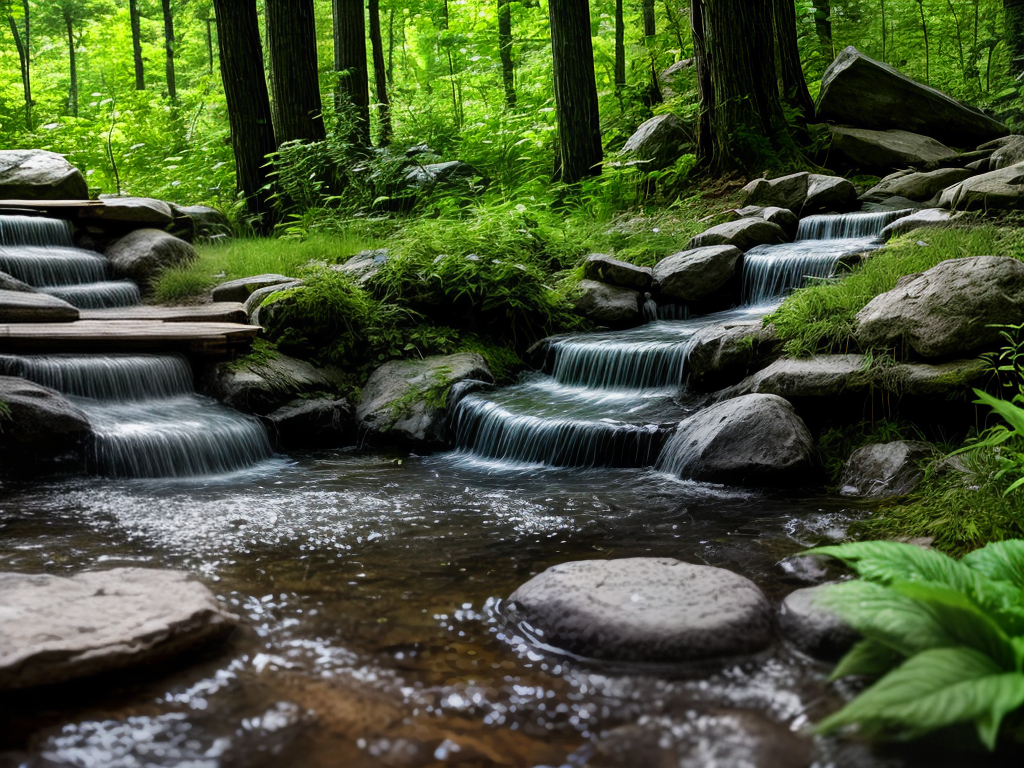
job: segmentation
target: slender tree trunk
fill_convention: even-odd
[[[266,187],[269,181],[266,157],[276,149],[269,99],[263,65],[263,55],[255,0],[213,0],[217,23],[220,60],[235,159],[238,188],[246,200],[247,208],[258,230],[267,232],[272,229],[275,217]]]
[[[390,102],[387,89],[387,77],[384,57],[379,8],[379,0],[369,0],[368,7],[375,90],[378,108],[378,116],[380,125],[379,146],[387,146],[390,142],[392,131],[390,107]]]
[[[70,15],[65,12],[64,15],[69,52],[69,62],[70,82],[68,100],[68,106],[71,116],[78,118],[78,81],[76,48],[73,25],[73,21]]]
[[[800,112],[807,121],[813,121],[815,113],[814,104],[809,92],[800,59],[797,35],[795,3],[791,0],[773,0],[773,11],[774,34],[776,42],[780,76],[782,85],[782,94],[787,104]]]
[[[711,64],[708,53],[704,17],[705,13],[704,0],[691,0],[691,34],[693,45],[693,56],[697,79],[698,103],[698,155],[709,160],[714,155],[714,148],[712,127],[715,108],[713,89],[711,78]]]
[[[141,22],[138,4],[138,0],[129,0],[130,21],[132,34],[134,66],[135,80],[135,88],[140,91],[145,89],[145,81],[141,39]]]
[[[682,27],[680,21],[680,13],[677,8],[673,8],[674,0],[664,0],[664,8],[669,25],[672,29],[677,41],[680,53],[680,58],[685,57],[686,52],[686,48],[683,37]]]
[[[270,87],[273,124],[278,147],[285,142],[294,140],[319,141],[326,137],[322,114],[323,110],[319,88],[318,69],[313,0],[266,0],[265,5],[267,50],[271,64]]]
[[[170,0],[162,0],[162,5],[164,25],[166,58],[166,76],[168,96],[173,103],[177,101],[176,83],[174,57],[176,44],[172,10],[171,9]]]
[[[616,90],[620,97],[626,85],[625,37],[623,0],[615,0],[614,33],[615,38],[614,47],[614,83]]]
[[[337,106],[340,110],[350,105],[354,111],[353,130],[350,139],[356,146],[370,147],[369,96],[369,87],[367,65],[366,26],[363,0],[333,0],[335,69],[338,74]]]
[[[446,41],[444,46],[446,51],[450,79],[453,110],[457,129],[461,130],[461,126],[463,122],[461,104],[458,95],[458,88],[455,75],[454,59],[452,51],[452,46],[450,41]],[[441,33],[449,31],[450,20],[449,5],[448,0],[443,0],[443,12],[441,29]]]
[[[923,0],[917,0],[922,26],[924,42],[925,56],[925,83],[930,85],[930,59],[929,40],[927,23],[923,7]]]
[[[645,101],[649,106],[663,101],[659,82],[655,52],[655,38],[657,33],[654,0],[642,0],[642,8],[645,44],[645,48],[648,52],[650,73],[650,82]]]
[[[393,5],[389,11],[388,38],[387,79],[388,88],[393,86],[394,78],[394,58],[395,36],[395,9]]]
[[[517,102],[517,96],[515,86],[515,74],[512,54],[513,42],[510,0],[498,0],[498,31],[499,51],[502,68],[502,76],[505,98],[505,104],[508,109],[515,109]]]
[[[885,0],[880,0],[882,37],[882,62],[886,63],[887,26],[886,23],[886,11]]]
[[[834,43],[832,33],[831,8],[831,0],[813,0],[815,27],[822,55],[826,63],[831,62],[835,57]]]
[[[1010,65],[1010,72],[1014,78],[1020,79],[1024,74],[1024,0],[1003,0],[1004,18],[1004,35],[1009,53]]]
[[[556,177],[568,184],[573,184],[588,176],[600,174],[603,157],[591,31],[589,0],[549,0],[549,8],[553,57],[554,90],[559,130],[559,140]]]
[[[32,102],[28,50],[23,40],[17,23],[13,15],[8,14],[8,20],[18,55],[22,82],[25,108],[25,121],[27,130],[32,130]]]
[[[213,20],[208,17],[205,19],[206,33],[206,38],[208,58],[208,72],[212,75],[214,67],[214,61],[213,38],[212,30]]]
[[[960,18],[956,11],[955,7],[952,0],[947,0],[947,5],[954,20],[958,57],[962,75],[966,83],[968,79],[965,49],[963,39],[963,35]]]

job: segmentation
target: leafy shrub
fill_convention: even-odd
[[[861,542],[814,549],[812,553],[839,558],[862,578],[830,586],[820,601],[865,637],[839,662],[832,679],[853,675],[882,676],[880,680],[817,726],[824,733],[855,725],[862,734],[877,738],[912,739],[941,728],[971,722],[982,744],[994,750],[1004,718],[1024,705],[1024,541],[1016,540],[990,544],[957,561],[936,551],[896,542]]]

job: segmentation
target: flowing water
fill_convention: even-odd
[[[696,667],[609,667],[539,649],[503,614],[503,602],[518,585],[552,564],[583,558],[662,556],[729,568],[758,582],[772,601],[827,576],[821,564],[792,556],[814,544],[843,540],[848,522],[865,512],[814,496],[759,493],[686,481],[650,468],[674,425],[695,407],[681,392],[692,334],[714,322],[756,317],[764,308],[747,307],[712,318],[650,325],[628,332],[553,340],[548,371],[507,390],[464,398],[458,413],[458,451],[431,457],[326,451],[274,458],[262,443],[244,450],[252,422],[194,397],[187,365],[172,357],[7,357],[1,367],[65,391],[101,425],[97,462],[116,477],[72,477],[33,482],[5,481],[0,499],[0,570],[65,574],[123,566],[174,567],[198,573],[245,625],[221,651],[180,670],[140,673],[27,694],[0,694],[0,766],[32,768],[142,768],[459,766],[583,766],[607,730],[640,722],[648,729],[635,746],[641,763],[653,744],[683,749],[700,768],[741,768],[739,758],[699,759],[736,748],[707,725],[729,712],[754,712],[785,730],[800,731],[837,707],[852,691],[825,682],[829,669],[780,644],[758,657]],[[853,742],[813,740],[817,768],[919,768],[965,764],[941,749],[875,753]],[[182,479],[184,457],[202,454],[199,423],[223,447],[245,454]],[[122,477],[116,460],[102,458],[101,444],[123,457],[171,456],[165,478]],[[971,766],[1010,764],[971,756]]]

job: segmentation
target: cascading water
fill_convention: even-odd
[[[457,403],[454,421],[456,449],[467,459],[508,465],[591,466],[652,466],[661,462],[668,472],[673,465],[666,462],[683,445],[674,433],[679,421],[693,411],[678,396],[686,381],[686,363],[702,329],[717,325],[755,320],[766,314],[791,290],[802,285],[810,277],[830,277],[843,257],[877,248],[881,229],[910,211],[817,216],[802,220],[795,243],[755,248],[746,254],[743,267],[742,308],[679,321],[656,321],[630,330],[563,337],[550,340],[545,374],[535,374],[519,384],[486,394],[471,394]]]
[[[190,367],[183,358],[166,356],[53,356],[0,357],[0,368],[5,374],[20,376],[65,393],[88,417],[94,434],[93,459],[97,471],[113,477],[185,477],[225,473],[248,467],[270,457],[272,452],[264,430],[256,420],[194,394]]]

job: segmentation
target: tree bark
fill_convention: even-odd
[[[589,4],[588,0],[549,0],[549,5],[554,77],[554,90],[559,132],[558,156],[556,162],[556,178],[568,184],[574,184],[586,177],[600,174],[603,157],[593,53]]]
[[[379,146],[387,146],[390,142],[392,131],[390,107],[390,102],[387,89],[387,75],[384,57],[382,36],[380,23],[379,0],[369,0],[368,6],[372,55],[374,70],[374,81],[380,127]]]
[[[333,0],[335,70],[338,74],[338,87],[336,103],[339,109],[351,108],[354,112],[353,127],[350,139],[356,146],[370,147],[369,96],[366,38],[366,27],[363,0]]]
[[[235,159],[238,188],[246,200],[247,209],[259,231],[270,232],[276,218],[266,187],[269,180],[266,157],[276,149],[269,99],[263,65],[263,55],[255,0],[213,0],[218,30],[220,61]]]
[[[162,0],[165,39],[166,61],[165,65],[168,96],[172,102],[177,102],[175,68],[174,59],[176,46],[174,26],[170,0]]]
[[[623,0],[615,0],[614,29],[615,36],[614,49],[614,83],[617,93],[621,94],[626,85],[625,37]]]
[[[773,9],[774,34],[778,49],[779,73],[782,85],[782,94],[787,104],[799,111],[808,122],[813,121],[815,113],[814,104],[809,92],[800,60],[797,34],[795,4],[792,0],[774,0]]]
[[[213,36],[212,29],[213,20],[208,17],[205,19],[206,33],[206,38],[208,58],[208,72],[212,75],[214,67]]]
[[[1024,77],[1024,0],[1003,0],[1004,16],[1004,36],[1010,56],[1010,72],[1016,78]]]
[[[20,74],[22,80],[25,110],[25,121],[27,130],[32,130],[32,105],[31,88],[28,47],[22,39],[18,25],[13,15],[8,14],[8,21],[14,40],[19,59]]]
[[[132,34],[134,66],[135,80],[135,86],[136,90],[145,90],[145,80],[141,41],[141,22],[138,4],[138,0],[129,0],[130,21]]]
[[[270,87],[274,131],[278,145],[288,141],[322,141],[326,134],[322,114],[322,106],[319,84],[313,0],[266,0],[265,7],[268,53],[271,64]]]
[[[387,84],[389,87],[393,86],[394,64],[395,28],[395,8],[392,6],[389,13],[389,21],[388,30],[389,34],[388,41],[387,73]]]
[[[813,0],[815,27],[822,55],[826,62],[830,62],[835,58],[834,45],[832,33],[831,8],[831,0]]]
[[[659,81],[655,54],[654,39],[657,33],[654,0],[643,0],[642,5],[643,24],[644,28],[645,48],[648,53],[650,69],[650,82],[645,101],[649,105],[658,104],[663,100]]]
[[[78,85],[77,58],[73,24],[73,20],[69,12],[65,10],[63,15],[65,24],[69,51],[69,66],[70,80],[68,100],[68,106],[71,116],[78,117]]]
[[[510,0],[498,0],[498,32],[499,52],[502,69],[502,76],[505,98],[505,104],[508,109],[515,109],[517,102],[517,96],[515,86],[515,79],[514,64],[512,55],[513,39]]]
[[[704,0],[691,0],[691,34],[693,46],[693,59],[696,72],[698,99],[698,156],[707,159],[712,157],[714,152],[712,137],[712,119],[715,109],[713,89],[711,78],[711,65],[708,57],[707,40],[704,17],[705,13]]]

